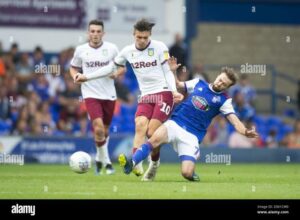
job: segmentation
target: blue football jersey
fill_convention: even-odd
[[[217,92],[213,91],[212,86],[203,80],[195,79],[185,82],[186,89],[190,94],[181,104],[177,106],[172,115],[171,120],[175,121],[177,124],[196,136],[200,142],[201,142],[206,133],[207,129],[211,122],[214,117],[221,113],[225,115],[231,114],[235,112],[232,106],[232,99],[227,96],[224,92]]]

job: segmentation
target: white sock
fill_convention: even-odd
[[[110,159],[108,150],[109,136],[106,138],[106,140],[105,144],[101,147],[103,150],[103,154],[102,152],[103,158],[102,156],[103,160],[103,161],[105,165],[110,164],[111,164],[111,160]]]
[[[104,163],[104,157],[105,153],[104,149],[103,149],[106,143],[105,144],[101,146],[101,147],[96,144],[96,152],[95,161]]]
[[[102,158],[103,152],[103,148],[102,150],[103,146],[101,147],[96,146],[96,152],[95,161],[100,162],[104,163],[103,162],[103,156]]]

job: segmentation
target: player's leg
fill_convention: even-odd
[[[162,125],[162,121],[154,118],[155,119],[151,119],[148,126],[147,135],[148,138],[151,138],[155,131]],[[159,159],[159,151],[160,147],[156,148],[151,152],[151,157],[152,161],[158,161]]]
[[[109,130],[110,126],[113,116],[114,109],[115,105],[115,101],[108,100],[104,100],[102,101],[103,111],[103,121],[105,129],[105,133],[106,141],[104,145],[102,146],[104,153],[103,151],[103,155],[104,165],[106,170],[106,174],[110,175],[115,173],[115,171],[112,165],[110,158],[108,149],[109,139]]]
[[[109,138],[110,140],[109,133],[109,126],[105,125],[104,124],[105,130],[105,135],[106,139],[105,143],[102,147],[103,151],[103,166],[104,166],[106,170],[106,174],[109,175],[113,174],[115,173],[115,169],[113,168],[112,163],[110,159],[108,147],[109,145]]]
[[[155,97],[156,101],[151,119],[149,123],[147,134],[148,137],[150,138],[158,127],[169,118],[170,115],[173,107],[173,97],[172,92],[167,91],[169,92],[162,92],[152,95]],[[142,181],[149,181],[154,180],[156,173],[160,163],[160,159],[159,161],[160,156],[159,151],[160,153],[160,147],[154,149],[151,153],[150,162],[147,170],[144,175],[142,179]]]
[[[190,181],[200,181],[200,180],[199,176],[195,173],[195,162],[191,160],[183,160],[181,164],[181,173],[184,178]]]
[[[141,144],[145,142],[145,139],[148,126],[149,122],[149,119],[147,117],[143,116],[139,116],[135,118],[135,133],[133,145],[134,145],[133,150],[133,154],[138,149]]]
[[[132,153],[134,154],[139,147],[145,142],[146,134],[149,122],[149,118],[151,117],[153,111],[153,107],[154,106],[149,103],[144,103],[142,102],[138,104],[135,121],[135,133]],[[142,162],[135,167],[134,172],[137,176],[138,176],[142,175],[144,171],[143,170]]]
[[[143,176],[142,181],[150,181],[154,180],[155,176],[156,176],[156,172],[160,164],[160,159],[159,161],[160,156],[159,151],[160,153],[160,146],[159,146],[155,148],[151,152],[149,164],[148,168]],[[148,126],[147,135],[148,138],[151,138],[156,130],[162,125],[162,122],[160,120],[156,119],[151,119]]]
[[[184,178],[190,181],[200,181],[200,180],[199,176],[195,173],[195,165],[200,156],[200,150],[198,140],[198,138],[194,135],[190,133],[178,125],[176,125],[177,135],[177,151],[182,164],[181,167],[181,173]]]
[[[104,154],[105,154],[103,146],[105,145],[106,141],[105,134],[105,130],[102,118],[97,118],[93,120],[92,124],[94,133],[94,137],[96,148],[96,155],[95,159],[96,167],[96,175],[99,175],[103,166],[104,162]]]
[[[133,154],[132,159],[127,159],[125,155],[121,154],[119,157],[119,162],[122,167],[123,167],[124,171],[124,173],[129,174],[135,166],[148,157],[151,151],[156,148],[160,146],[161,144],[169,142],[168,141],[168,133],[167,128],[165,125],[161,125],[147,142],[141,145],[139,149]]]
[[[102,119],[103,117],[103,111],[102,106],[100,100],[91,98],[86,98],[85,101],[86,106],[89,117],[91,119],[92,123],[92,127],[94,134],[94,139],[96,147],[96,155],[95,159],[96,167],[96,173],[97,175],[101,173],[101,170],[103,165],[104,159],[103,160],[104,151],[102,147],[105,143],[106,142],[105,133],[105,129],[104,124]]]

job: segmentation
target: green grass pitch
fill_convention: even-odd
[[[92,170],[85,174],[77,174],[71,171],[68,165],[37,165],[25,164],[24,166],[12,165],[0,165],[0,199],[300,199],[300,164],[237,164],[227,165],[197,164],[197,172],[200,176],[201,182],[187,182],[180,174],[180,164],[162,164],[159,169],[155,182],[142,182],[133,174],[128,176],[122,173],[121,168],[115,163],[117,171],[115,175],[108,176],[106,175],[95,176]]]

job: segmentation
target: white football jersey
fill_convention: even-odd
[[[136,48],[135,44],[129,45],[127,46],[116,56],[115,61],[116,65],[125,65],[126,61],[130,63],[136,76],[142,95],[152,94],[163,91],[173,91],[169,87],[162,66],[166,63],[169,58],[169,54],[167,46],[163,42],[151,40],[146,48],[142,50]]]
[[[118,49],[116,45],[108,42],[104,41],[102,45],[97,48],[93,48],[88,43],[78,46],[75,51],[73,58],[71,61],[71,66],[78,68],[82,68],[83,73],[86,75],[95,71],[102,67],[107,65],[112,62],[118,53]],[[87,81],[81,84],[81,90],[83,98],[93,98],[107,100],[116,100],[116,92],[114,84],[114,80],[108,77],[102,77],[104,78],[99,78]]]

